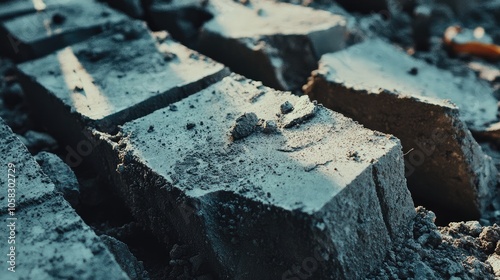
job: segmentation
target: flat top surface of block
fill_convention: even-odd
[[[491,88],[472,78],[461,78],[453,76],[450,72],[442,70],[411,57],[385,42],[377,40],[369,40],[339,52],[324,55],[321,60],[319,71],[328,80],[358,90],[366,90],[370,92],[375,92],[380,88],[407,96],[431,98],[428,102],[448,106],[445,102],[438,100],[449,100],[458,106],[460,110],[461,117],[471,128],[481,129],[486,124],[496,120],[497,108],[497,102],[493,96]]]
[[[0,194],[0,204],[6,206],[0,208],[0,214],[7,212],[8,196],[8,187],[10,182],[15,190],[15,198],[17,206],[24,204],[30,204],[34,202],[53,195],[55,187],[45,174],[42,173],[40,168],[27,149],[6,124],[0,118],[0,164],[3,169],[4,175],[0,179],[3,193]],[[13,168],[9,168],[9,163],[15,164]]]
[[[47,9],[55,8],[60,5],[68,3],[75,0],[7,0],[5,1],[0,1],[0,19],[4,19],[9,18],[23,14],[39,12],[43,12]]]
[[[199,197],[211,192],[226,191],[237,193],[252,200],[275,205],[288,210],[297,209],[307,212],[313,212],[320,209],[382,156],[393,149],[400,149],[399,141],[386,135],[366,129],[345,117],[308,101],[308,96],[299,97],[265,88],[258,82],[251,82],[238,76],[233,75],[210,87],[175,104],[175,109],[170,108],[159,110],[149,115],[125,124],[122,128],[125,135],[126,150],[179,189],[194,197]],[[286,100],[295,107],[290,113],[277,116]],[[257,122],[256,131],[252,133],[252,124]],[[284,104],[285,111],[290,107]]]
[[[35,79],[41,85],[74,110],[82,115],[94,120],[99,120],[133,106],[150,98],[164,93],[174,88],[197,82],[207,76],[218,73],[225,69],[223,65],[215,62],[167,38],[159,47],[156,42],[142,22],[136,21],[114,27],[106,32],[87,41],[74,45],[47,57],[20,65],[19,69],[25,74]]]
[[[28,14],[5,21],[3,24],[7,31],[22,42],[26,43],[35,42],[55,35],[104,25],[110,23],[116,23],[127,19],[127,16],[110,8],[103,4],[93,1],[84,1],[72,0],[62,1],[62,0],[53,7],[46,9],[41,12]]]
[[[0,277],[2,279],[72,279],[76,278],[81,279],[129,279],[116,262],[114,258],[97,236],[81,219],[66,201],[57,195],[41,204],[25,207],[16,212],[15,228],[16,228],[15,243],[5,247],[6,252],[11,245],[16,247],[16,261],[15,274],[6,270],[0,274],[11,278]],[[5,226],[5,230],[0,231],[0,237],[7,242],[10,231],[9,227]],[[0,217],[8,226],[13,220],[6,220],[9,216],[5,215]]]
[[[252,4],[243,5],[230,0],[218,0],[209,2],[208,9],[216,16],[203,27],[212,32],[222,34],[225,36],[233,38],[244,38],[265,35],[284,35],[307,34],[315,31],[327,29],[336,26],[346,26],[346,20],[341,16],[327,12],[285,3],[276,3],[269,1],[250,2]]]

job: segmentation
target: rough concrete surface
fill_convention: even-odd
[[[497,261],[499,259],[500,247],[498,242],[500,238],[500,228],[496,225],[486,227],[480,225],[478,221],[455,222],[443,227],[437,227],[434,222],[436,218],[435,214],[421,207],[417,207],[417,215],[414,220],[413,228],[405,242],[392,248],[387,255],[384,264],[370,274],[366,279],[433,279],[451,279],[456,280],[461,279],[465,280],[474,279],[498,279],[495,275],[499,269]]]
[[[0,162],[5,171],[5,175],[0,178],[3,192],[0,196],[1,207],[0,215],[4,225],[0,233],[0,237],[5,243],[3,267],[0,279],[68,279],[77,275],[79,279],[104,279],[110,277],[114,279],[128,279],[104,245],[61,196],[56,194],[54,185],[41,170],[39,166],[29,153],[24,145],[0,119],[0,145],[1,153]],[[16,272],[8,271],[8,266]]]
[[[8,126],[0,118],[0,155],[1,166],[5,168],[5,172],[7,172],[8,163],[12,163],[16,166],[10,174],[17,177],[9,182],[15,183],[17,195],[16,196],[16,203],[18,207],[35,203],[42,201],[54,195],[55,186],[41,171],[38,165],[21,141],[16,137]],[[0,203],[4,206],[8,204],[8,195],[7,191],[8,181],[7,174],[1,178],[4,193],[0,194]],[[7,207],[0,207],[0,214],[5,214],[7,211]],[[15,172],[22,172],[19,175]]]
[[[401,147],[395,138],[365,129],[351,120],[308,101],[307,96],[301,98],[264,87],[260,82],[253,82],[234,75],[175,104],[177,110],[163,109],[123,125],[119,137],[106,137],[108,145],[102,152],[118,191],[139,220],[147,224],[159,238],[168,238],[168,234],[194,245],[204,263],[208,263],[212,275],[224,279],[270,279],[293,277],[300,273],[309,273],[314,279],[361,277],[382,261],[388,245],[397,242],[415,213],[404,179]],[[280,115],[280,105],[287,101],[294,104],[294,111],[284,115]],[[264,133],[264,124],[270,121],[277,123],[274,133]],[[245,132],[235,139],[233,131],[239,125],[245,126]],[[306,269],[298,272],[293,269],[297,265]],[[255,124],[255,115],[260,120]]]
[[[79,42],[101,32],[106,25],[112,25],[127,19],[125,15],[110,8],[103,4],[93,0],[89,1],[68,0],[66,1],[55,1],[59,3],[55,7],[46,9],[36,13],[31,13],[13,18],[5,21],[0,24],[0,50],[17,60],[24,60],[31,59],[43,56],[69,45]],[[44,1],[35,1],[39,3]]]
[[[308,84],[304,88],[306,93],[327,107],[345,114],[372,129],[393,134],[401,140],[406,153],[406,175],[413,198],[436,211],[441,216],[439,205],[445,205],[451,219],[477,219],[491,201],[497,181],[497,171],[490,157],[486,156],[473,138],[468,128],[481,129],[489,122],[496,119],[496,103],[486,87],[481,86],[478,82],[464,79],[459,82],[455,81],[450,73],[435,68],[409,57],[381,41],[368,41],[337,53],[325,55],[320,62],[320,69],[314,72]],[[444,99],[450,99],[459,104],[459,108],[450,102]]]
[[[3,270],[0,278],[5,279],[70,279],[76,277],[80,279],[129,279],[117,263],[113,256],[95,234],[81,219],[73,210],[69,204],[60,196],[55,196],[39,204],[27,205],[16,210],[16,225],[15,244],[9,244],[15,247],[16,258],[15,273]],[[0,232],[0,237],[7,242],[11,232],[6,228]],[[9,215],[3,214],[0,219],[8,225],[12,222]]]
[[[290,90],[298,90],[306,82],[306,78],[312,70],[316,68],[317,61],[322,54],[338,50],[344,47],[346,22],[343,17],[324,11],[315,10],[285,3],[275,3],[271,1],[253,1],[246,5],[227,0],[216,0],[208,2],[205,9],[214,17],[203,25],[197,47],[199,51],[227,65],[234,71],[256,80],[262,81],[266,85],[279,89]]]
[[[82,120],[87,120],[97,125],[102,125],[104,129],[144,115],[178,100],[199,90],[227,75],[228,71],[225,67],[176,43],[165,34],[158,44],[141,21],[128,21],[111,28],[104,33],[91,39],[35,61],[27,62],[18,66],[21,73],[26,78],[24,86],[30,90],[28,97],[34,102],[46,102],[55,98],[62,104],[57,107],[67,111],[71,110]],[[45,109],[53,111],[49,104]],[[61,118],[59,114],[54,118]]]
[[[80,192],[79,187],[79,183],[74,173],[68,165],[60,158],[56,155],[52,153],[46,152],[39,152],[35,157],[35,159],[42,169],[43,171],[51,180],[54,183],[56,191],[61,193],[66,200],[75,208],[79,202],[79,196]]]

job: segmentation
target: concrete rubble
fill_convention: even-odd
[[[351,117],[369,128],[392,134],[401,139],[405,152],[406,175],[413,198],[433,209],[438,205],[443,205],[456,216],[450,219],[477,219],[490,202],[497,182],[497,171],[490,157],[485,155],[470,133],[469,129],[480,131],[496,120],[497,105],[489,87],[471,79],[456,79],[449,73],[412,58],[381,40],[370,40],[336,53],[324,55],[320,62],[320,66],[304,88],[306,93],[327,107]]]
[[[118,137],[100,134],[107,144],[99,146],[117,190],[138,219],[149,226],[159,238],[167,238],[172,235],[196,247],[204,263],[208,263],[214,276],[231,279],[272,279],[297,276],[296,265],[301,266],[316,279],[361,277],[382,262],[389,245],[398,243],[415,213],[410,195],[405,185],[401,147],[397,139],[366,129],[341,115],[309,101],[306,96],[301,98],[270,89],[237,75],[233,75],[175,104],[177,110],[163,109],[123,125]],[[288,101],[294,105],[293,117],[280,116],[280,105]],[[248,130],[237,139],[230,136],[236,124],[245,125]],[[275,122],[275,134],[264,133],[264,123]],[[186,123],[196,124],[187,129]]]
[[[123,272],[111,254],[95,234],[81,219],[66,201],[61,196],[54,192],[55,186],[41,171],[39,166],[22,143],[0,119],[0,150],[2,155],[0,162],[7,172],[8,167],[10,176],[1,176],[0,181],[4,192],[0,196],[0,201],[3,206],[0,210],[0,218],[6,224],[0,232],[0,238],[6,242],[4,259],[4,268],[1,279],[67,279],[76,275],[81,279],[128,279],[127,275]],[[13,269],[7,272],[7,267]]]
[[[9,175],[0,179],[0,184],[8,187],[0,197],[0,216],[9,230],[0,231],[0,240],[16,239],[15,258],[16,274],[0,273],[0,278],[29,279],[98,279],[294,279],[494,279],[500,272],[500,213],[497,183],[499,161],[498,70],[499,63],[466,57],[452,57],[442,45],[442,29],[459,22],[498,43],[498,0],[475,3],[461,1],[223,0],[0,0],[0,101],[0,163],[10,169],[16,164],[16,205],[13,209]],[[451,223],[442,227],[448,220],[479,220]],[[397,47],[373,38],[385,38]]]

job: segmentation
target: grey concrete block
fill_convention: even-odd
[[[408,223],[416,213],[405,183],[401,148],[398,139],[366,129],[347,118],[309,101],[307,96],[299,97],[267,88],[258,83],[233,75],[175,104],[177,110],[163,109],[123,125],[119,138],[100,134],[106,141],[100,153],[117,190],[139,220],[148,225],[159,238],[179,238],[199,249],[200,255],[220,279],[290,279],[306,274],[315,279],[349,279],[362,277],[384,259],[387,248],[408,230]],[[281,104],[289,101],[295,110],[281,115]],[[233,131],[240,126],[245,126],[244,135],[235,139]],[[275,130],[269,132],[264,129],[271,121]],[[242,121],[254,119],[256,115],[259,121]]]
[[[216,82],[229,74],[227,68],[173,41],[164,34],[159,43],[141,21],[129,21],[115,26],[91,40],[74,45],[56,53],[40,59],[24,63],[18,66],[21,73],[23,87],[28,91],[27,96],[28,100],[38,112],[38,117],[51,131],[58,138],[72,145],[74,151],[78,150],[77,144],[88,140],[80,134],[87,125],[106,131],[112,130],[118,125],[164,107]],[[82,148],[83,154],[87,153],[88,148]],[[86,146],[94,146],[92,142]]]
[[[0,2],[0,21],[2,21],[22,15],[37,12],[37,10],[32,0],[10,0],[6,1]],[[46,8],[46,5],[37,6],[38,10],[42,10]]]
[[[45,174],[42,173],[39,166],[28,151],[27,149],[6,124],[0,118],[0,155],[1,153],[0,162],[4,173],[0,180],[0,184],[5,187],[1,189],[4,193],[0,193],[0,204],[6,206],[0,208],[0,214],[5,214],[8,210],[9,199],[15,199],[15,203],[17,208],[43,201],[53,196],[55,187]],[[12,187],[13,191],[8,191],[9,183]],[[9,193],[13,194],[16,197],[9,197]],[[14,165],[9,168],[9,163]]]
[[[489,123],[496,119],[497,106],[490,88],[473,79],[465,78],[458,79],[449,73],[412,58],[393,47],[381,41],[368,41],[340,52],[325,55],[320,62],[320,69],[314,72],[308,84],[304,87],[307,94],[332,109],[353,118],[371,129],[393,134],[400,139],[407,154],[405,162],[409,187],[418,203],[422,203],[439,212],[443,208],[454,215],[452,219],[469,219],[478,218],[490,201],[497,181],[497,172],[490,157],[486,156],[473,138],[468,128],[481,131]]]
[[[74,173],[68,165],[64,163],[64,161],[56,155],[48,152],[39,152],[35,157],[36,160],[40,165],[43,171],[51,180],[54,183],[56,191],[60,192],[64,197],[73,207],[77,206],[79,202],[79,198],[80,190],[79,183]]]
[[[10,227],[4,226],[0,233],[0,238],[5,241],[5,247],[10,249],[2,256],[4,267],[14,265],[15,272],[7,271],[5,267],[0,278],[5,279],[69,279],[73,278],[84,279],[129,279],[122,270],[106,247],[90,228],[85,224],[62,197],[57,196],[35,205],[27,205],[16,211],[15,220],[10,216],[5,214],[1,216],[2,222]],[[15,243],[7,244],[7,240],[14,240]],[[15,236],[11,233],[15,229]],[[13,260],[12,264],[7,262]],[[16,255],[13,259],[11,255]]]
[[[101,3],[94,1],[77,1],[73,0],[61,1],[56,2],[53,6],[36,13],[30,13],[7,20],[0,24],[0,51],[15,59],[20,61],[40,57],[69,45],[79,42],[88,38],[101,32],[106,25],[112,25],[127,19],[127,16],[116,11]]]
[[[0,2],[0,21],[3,21],[27,14],[32,14],[45,11],[52,9],[56,9],[60,6],[72,1],[72,0],[16,0],[5,0]]]
[[[322,54],[335,51],[343,48],[345,43],[346,21],[343,17],[327,12],[285,3],[274,3],[270,1],[259,1],[244,5],[228,0],[217,0],[208,2],[206,9],[213,15],[213,19],[205,23],[199,37],[197,49],[201,52],[223,63],[236,72],[253,79],[261,81],[266,85],[277,89],[298,90],[305,83],[310,72],[316,68],[317,62]]]
[[[0,209],[0,219],[4,225],[0,231],[0,238],[5,241],[5,254],[3,254],[4,271],[0,275],[0,279],[68,279],[76,276],[80,279],[128,279],[106,247],[94,233],[80,218],[67,202],[60,196],[56,194],[54,185],[41,170],[39,166],[21,142],[0,119],[0,163],[4,170],[4,175],[0,177],[0,184],[5,187],[0,195],[0,203],[5,206]]]

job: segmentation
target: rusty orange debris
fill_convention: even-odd
[[[462,28],[458,26],[451,26],[446,29],[443,38],[445,45],[451,49],[454,53],[459,54],[467,54],[491,60],[500,60],[500,46],[495,44],[478,41],[473,40],[465,42],[458,42],[454,38],[462,32]]]

